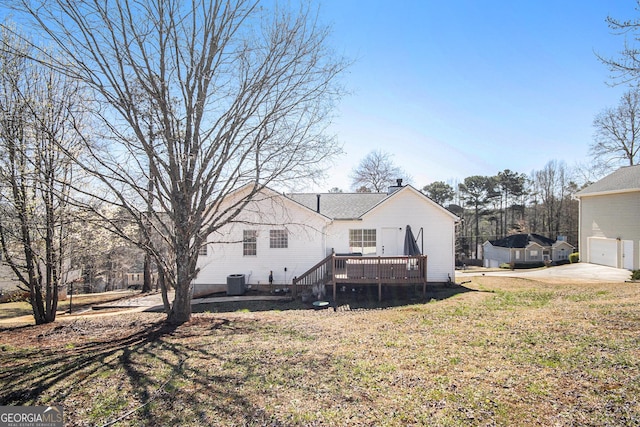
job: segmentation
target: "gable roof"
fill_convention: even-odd
[[[293,193],[285,195],[296,202],[314,211],[317,211],[318,203],[318,196],[320,196],[320,208],[319,213],[333,219],[354,219],[359,218],[373,207],[389,196],[387,193]]]
[[[410,185],[406,185],[391,193],[297,193],[287,194],[286,196],[308,208],[317,211],[318,203],[318,194],[320,197],[320,214],[335,220],[359,219],[368,212],[380,205],[388,201],[398,194],[405,191],[411,191],[421,196],[436,208],[441,210],[451,217],[454,221],[458,221],[458,217],[430,199],[430,198]]]
[[[556,241],[544,236],[536,234],[514,234],[501,239],[490,241],[490,243],[494,246],[509,248],[525,248],[532,242],[536,243],[544,247],[548,246],[552,246]]]
[[[459,222],[460,218],[439,204],[435,202],[425,194],[418,190],[414,187],[410,185],[406,185],[395,191],[387,197],[383,199],[377,204],[371,208],[368,212],[372,211],[388,203],[392,203],[391,199],[396,196],[404,192],[411,192],[424,202],[448,216],[455,222]]]
[[[640,191],[640,165],[636,165],[634,166],[630,166],[622,167],[614,172],[576,193],[576,197],[604,194],[616,193],[634,191]]]

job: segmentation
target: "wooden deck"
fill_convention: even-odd
[[[337,289],[339,285],[352,285],[377,286],[380,302],[382,298],[382,286],[393,285],[399,285],[422,284],[424,294],[426,293],[427,273],[427,256],[364,257],[360,256],[344,256],[330,255],[299,278],[295,278],[293,282],[295,296],[302,289],[312,287],[316,285],[328,285],[333,287],[333,297],[335,302],[337,295]]]

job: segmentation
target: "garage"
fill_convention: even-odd
[[[588,262],[618,268],[618,241],[614,239],[599,238],[589,237],[589,257]]]

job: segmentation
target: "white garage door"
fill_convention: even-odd
[[[589,238],[589,258],[588,262],[596,264],[604,265],[613,267],[617,267],[618,251],[618,243],[616,239],[593,238]]]

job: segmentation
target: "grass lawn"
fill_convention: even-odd
[[[296,309],[286,303],[273,303],[274,309],[226,311],[209,306],[208,312],[194,314],[190,323],[173,328],[163,324],[164,314],[140,313],[80,319],[48,325],[0,329],[0,405],[64,405],[66,425],[171,426],[264,426],[365,426],[448,425],[561,426],[640,425],[640,284],[557,284],[529,280],[485,276],[464,285],[469,291],[426,302],[411,301],[382,309],[356,309],[356,302],[331,310]]]

